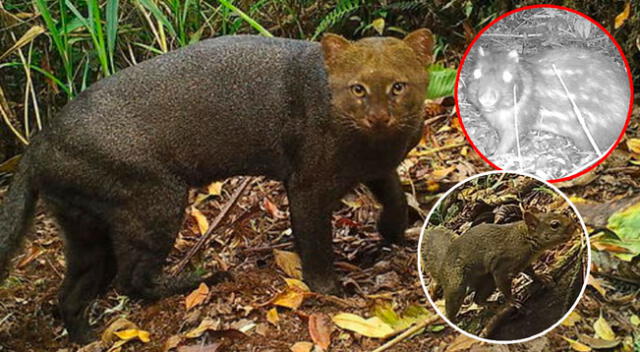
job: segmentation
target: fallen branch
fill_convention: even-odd
[[[441,318],[435,314],[417,323],[406,330],[405,331],[383,345],[371,352],[380,352],[384,351],[398,343],[422,329],[428,325],[433,323],[439,320]]]
[[[235,203],[236,203],[240,196],[248,185],[253,179],[252,177],[246,177],[234,193],[230,199],[224,206],[209,228],[199,239],[198,243],[190,249],[186,256],[181,260],[171,274],[174,276],[181,272],[190,260],[209,239],[214,230],[217,229],[218,225],[224,220]]]

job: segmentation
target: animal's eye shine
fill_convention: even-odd
[[[406,87],[406,84],[401,82],[397,82],[392,85],[392,94],[395,95],[399,95],[403,93]]]
[[[351,92],[357,97],[364,97],[366,94],[366,89],[360,84],[355,84],[350,87],[351,88]]]
[[[550,225],[551,225],[552,230],[553,229],[558,229],[560,226],[560,222],[557,220],[553,220]]]

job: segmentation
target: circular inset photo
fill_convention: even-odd
[[[523,342],[546,333],[562,321],[576,305],[585,288],[590,260],[590,252],[584,224],[571,202],[554,186],[533,176],[497,171],[478,175],[461,182],[443,196],[431,211],[420,236],[418,268],[422,284],[429,301],[440,315],[458,331],[481,340],[496,343],[510,343]]]
[[[628,64],[619,46],[607,31],[595,21],[576,11],[556,6],[542,5],[519,9],[502,16],[481,31],[466,52],[458,73],[456,92],[456,105],[465,133],[476,150],[484,159],[497,168],[533,174],[545,180],[566,180],[585,172],[607,157],[620,140],[630,117],[632,102],[632,87]]]

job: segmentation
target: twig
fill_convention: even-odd
[[[445,145],[440,147],[432,148],[428,150],[422,151],[416,153],[417,156],[425,156],[437,153],[438,152],[449,149],[453,149],[467,145],[466,141],[461,143],[457,143]]]
[[[381,352],[393,346],[423,328],[430,324],[435,322],[441,318],[435,314],[419,322],[406,330],[402,333],[378,348],[371,352]]]
[[[191,248],[187,254],[178,264],[172,274],[174,276],[183,270],[186,265],[195,254],[206,243],[213,232],[227,215],[240,196],[248,185],[254,178],[248,176],[236,190],[229,201],[225,205],[206,232],[200,238],[197,244]]]
[[[571,95],[565,83],[557,69],[555,64],[551,64],[552,68],[564,89],[566,97],[570,102],[578,120],[590,143],[593,148],[598,155],[602,154],[589,129],[582,115],[580,110]]]

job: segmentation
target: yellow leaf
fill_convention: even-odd
[[[195,207],[191,207],[191,215],[193,216],[197,223],[200,234],[205,234],[209,227],[209,223],[206,217],[202,212]]]
[[[600,338],[608,341],[612,341],[616,339],[616,336],[609,324],[604,318],[601,313],[599,317],[594,324],[594,328],[596,335]]]
[[[614,24],[614,28],[617,29],[623,25],[623,24],[628,18],[630,14],[630,1],[627,1],[627,2],[624,9],[621,13],[616,16]]]
[[[601,284],[601,281],[591,275],[589,275],[588,280],[588,285],[592,286],[595,289],[604,297],[606,297],[606,291]]]
[[[199,326],[193,329],[185,334],[184,337],[189,338],[196,338],[201,336],[205,331],[210,330],[217,330],[219,326],[219,321],[215,321],[209,318],[205,318],[199,325]]]
[[[575,311],[572,311],[562,322],[561,324],[564,326],[568,326],[570,327],[574,326],[576,322],[580,321],[582,317],[581,317],[579,313]]]
[[[134,329],[138,329],[138,326],[132,322],[124,318],[118,318],[105,329],[101,337],[102,342],[108,345],[112,344],[118,340],[118,336],[114,333],[117,331]]]
[[[281,269],[289,276],[296,279],[302,279],[301,262],[300,258],[297,254],[293,252],[274,249],[274,256],[276,264]]]
[[[150,334],[148,331],[140,330],[139,329],[138,337],[143,343],[147,343],[150,342]]]
[[[640,326],[640,317],[636,316],[638,315],[633,314],[630,318],[630,320],[631,324],[637,327]]]
[[[296,288],[304,292],[310,292],[310,288],[303,282],[299,280],[296,279],[284,278],[285,281],[290,288]]]
[[[563,339],[569,343],[571,348],[576,351],[581,352],[587,352],[591,351],[591,348],[575,340],[562,336],[561,336]]]
[[[189,310],[194,307],[202,303],[207,297],[209,293],[209,288],[205,283],[201,283],[198,288],[193,291],[185,298],[185,302],[186,310]]]
[[[271,302],[275,305],[284,307],[292,309],[298,309],[303,302],[304,298],[304,294],[296,290],[288,288],[285,292],[281,293]]]
[[[333,322],[339,327],[343,329],[353,331],[367,337],[381,338],[385,338],[393,334],[394,332],[393,328],[377,317],[373,317],[368,319],[365,319],[357,315],[349,313],[339,313],[332,318]]]
[[[34,40],[36,37],[45,32],[45,29],[41,26],[35,26],[32,27],[20,38],[15,42],[13,46],[12,46],[0,56],[0,60],[1,60],[20,48]]]
[[[638,138],[631,138],[627,140],[627,146],[630,151],[636,154],[640,154],[640,139]]]
[[[385,26],[385,22],[384,18],[377,18],[372,22],[372,26],[376,31],[379,35],[382,35],[384,31]]]
[[[302,342],[297,342],[289,348],[293,352],[309,352],[311,351],[313,347],[313,343],[304,341],[300,341]]]
[[[266,317],[268,322],[276,326],[279,320],[279,316],[278,312],[276,308],[271,308],[267,313]]]
[[[138,330],[136,329],[126,329],[128,330],[123,330],[115,332],[113,333],[117,336],[122,340],[130,340],[137,337],[138,335]]]
[[[213,196],[217,196],[221,195],[221,193],[223,182],[212,182],[207,188],[208,194]]]

